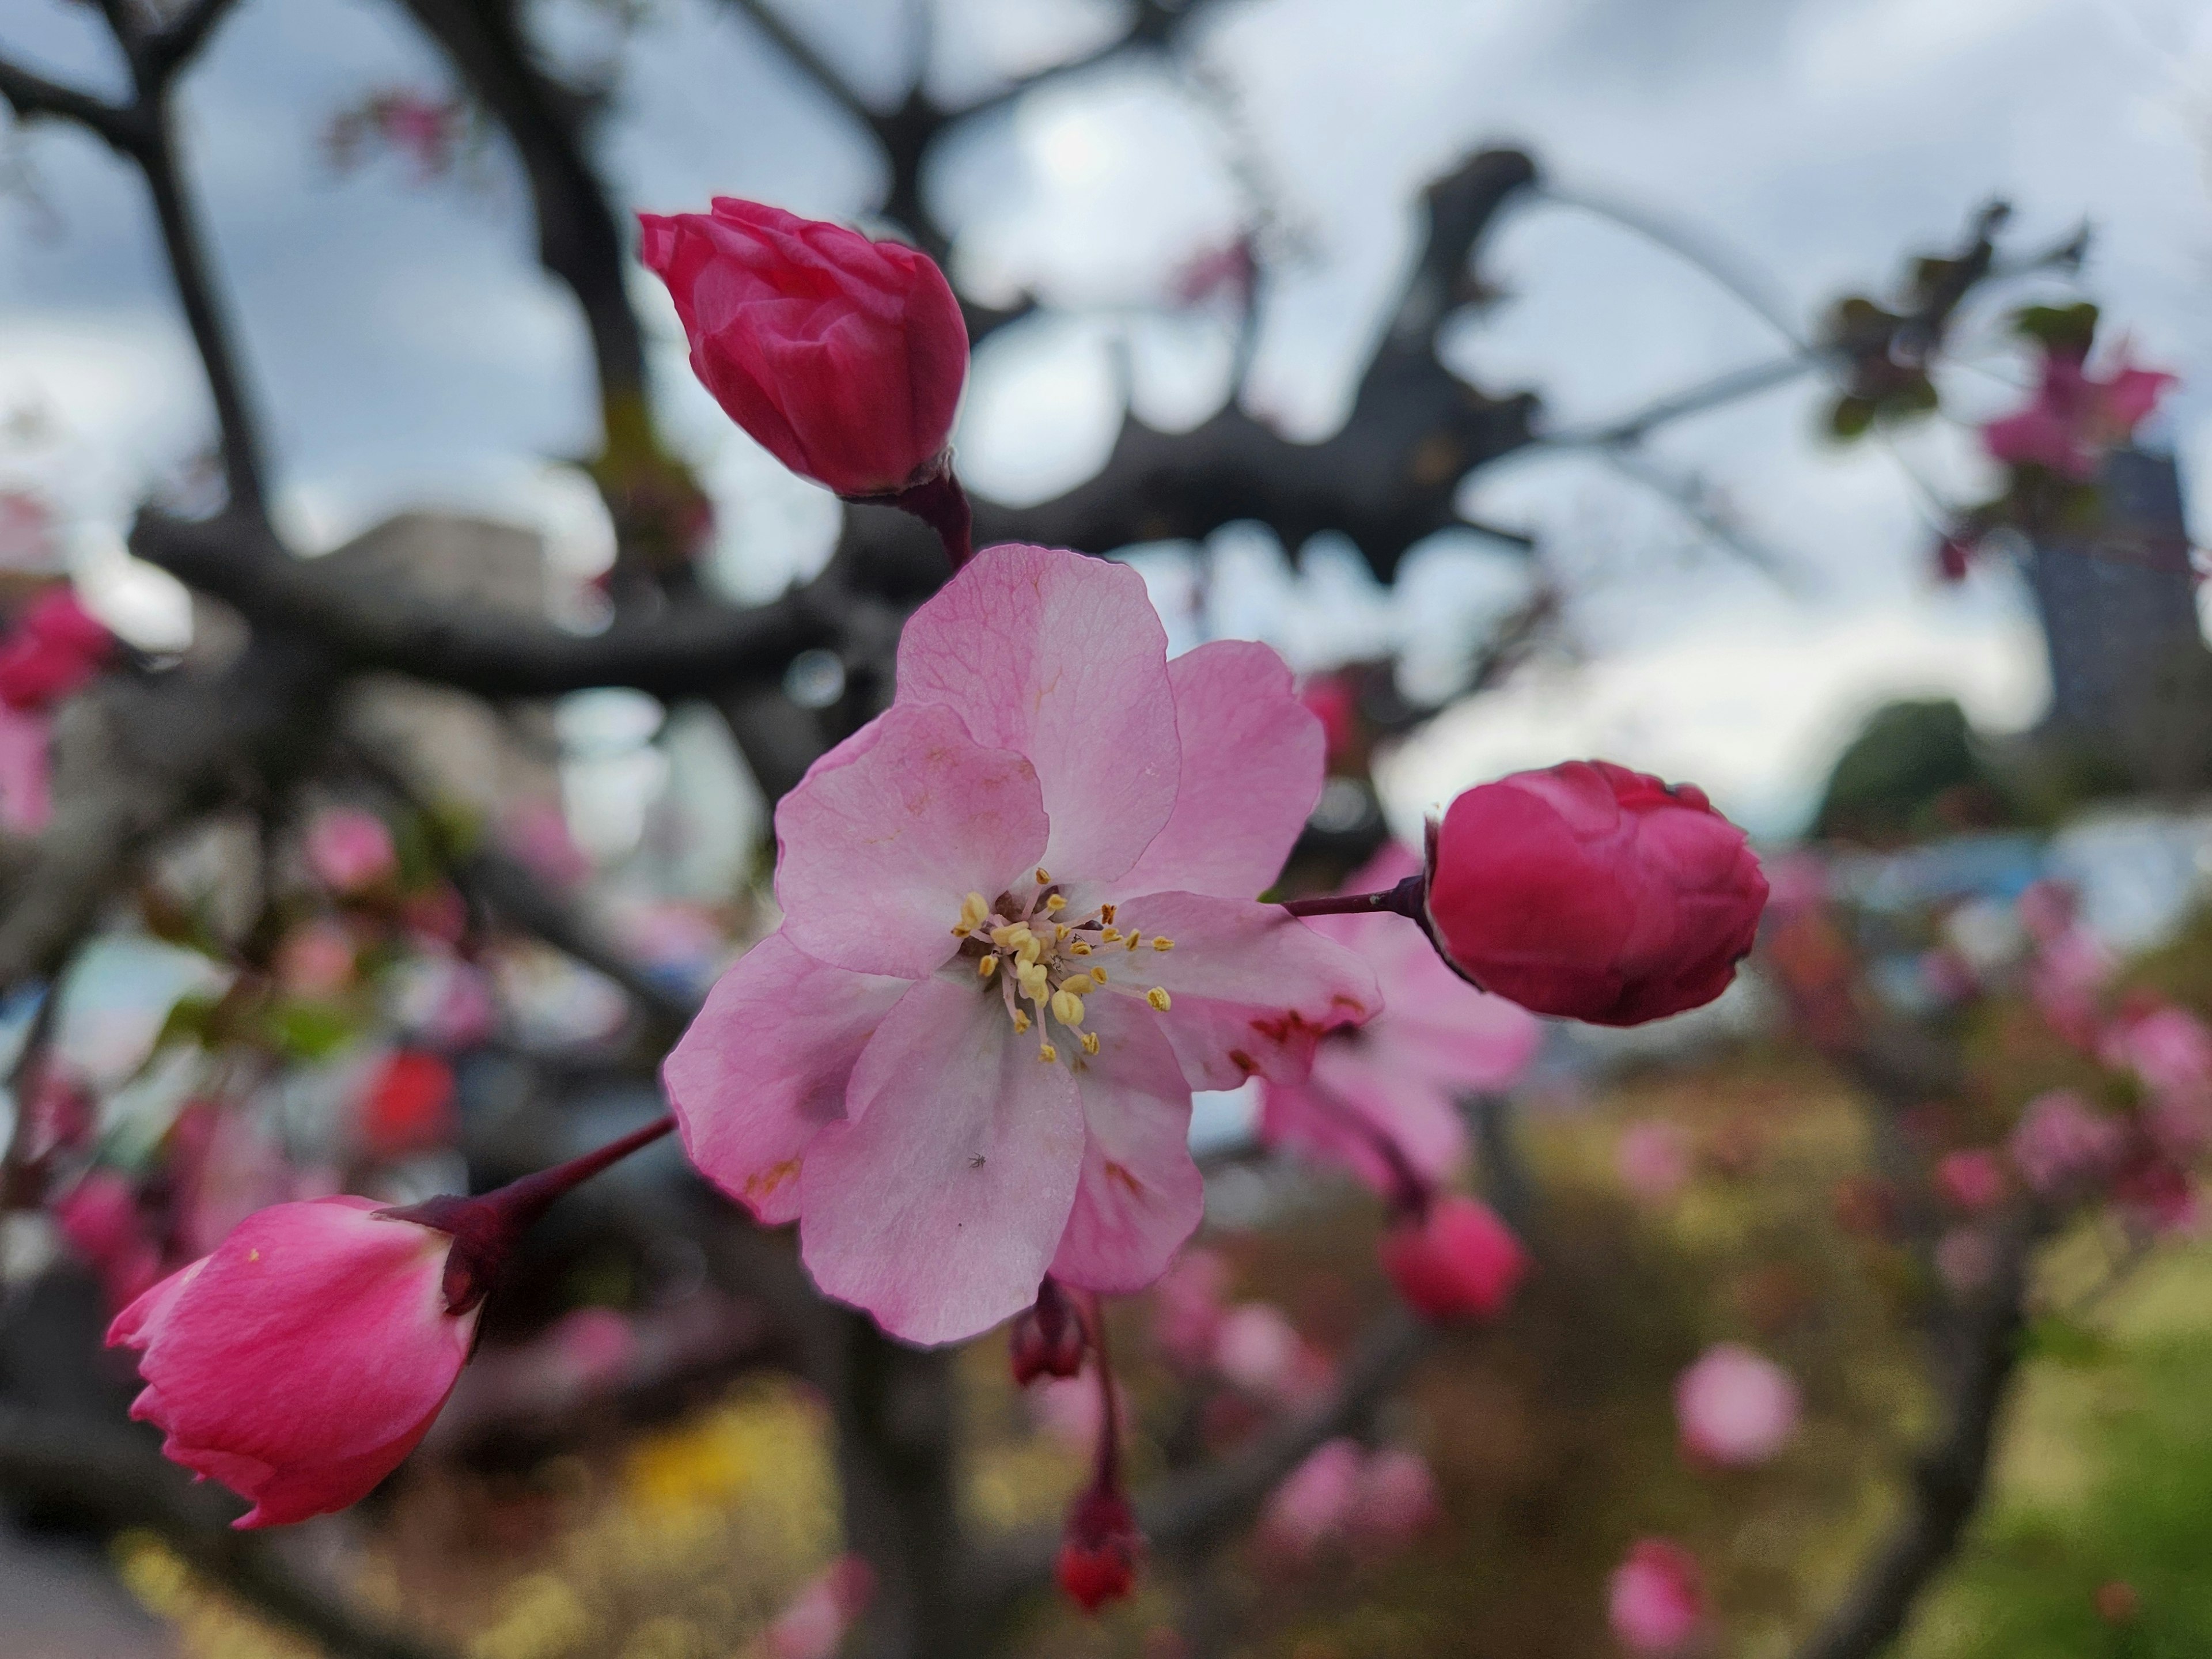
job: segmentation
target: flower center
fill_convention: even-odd
[[[1115,926],[1115,906],[1104,903],[1085,916],[1070,917],[1064,892],[1042,866],[1031,876],[992,901],[974,891],[964,896],[952,934],[962,940],[960,956],[973,962],[978,979],[1001,998],[1017,1034],[1038,1029],[1040,1061],[1055,1063],[1061,1054],[1051,1035],[1055,1023],[1073,1042],[1070,1059],[1079,1069],[1083,1057],[1100,1054],[1099,1035],[1085,1030],[1085,998],[1106,985],[1112,973],[1128,969],[1116,960],[1145,951],[1164,953],[1174,949],[1174,940]],[[1164,1012],[1171,1005],[1167,991],[1155,986],[1144,994],[1149,1006]]]

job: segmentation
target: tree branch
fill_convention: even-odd
[[[0,99],[5,99],[16,120],[62,119],[86,128],[121,155],[135,157],[145,137],[136,112],[131,106],[118,106],[40,76],[7,59],[0,58]]]
[[[150,79],[166,82],[195,57],[218,24],[223,21],[234,7],[236,0],[191,0],[174,18],[158,31],[144,38],[138,54]]]
[[[664,697],[696,695],[776,680],[798,652],[837,642],[836,595],[821,583],[763,605],[743,610],[700,599],[684,601],[649,621],[620,622],[599,635],[578,636],[543,625],[452,607],[389,586],[360,580],[290,556],[262,526],[232,517],[185,521],[149,510],[142,513],[130,536],[131,551],[194,587],[228,601],[257,624],[312,635],[352,668],[387,668],[488,696],[535,696],[599,686],[627,685]]]

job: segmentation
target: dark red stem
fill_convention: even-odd
[[[416,1205],[380,1212],[386,1217],[415,1223],[451,1234],[454,1241],[447,1257],[442,1284],[449,1312],[459,1315],[477,1305],[489,1291],[518,1239],[558,1199],[611,1165],[665,1136],[676,1127],[674,1116],[667,1115],[602,1147],[476,1197],[441,1195]]]
[[[1101,1427],[1097,1445],[1093,1491],[1115,1493],[1119,1489],[1119,1432],[1117,1404],[1106,1328],[1100,1298],[1093,1292],[1084,1297],[1085,1310],[1097,1363],[1101,1402]]]
[[[973,558],[972,516],[969,502],[952,468],[949,452],[936,471],[927,477],[886,496],[870,498],[897,507],[922,520],[937,532],[956,574]]]
[[[1401,915],[1419,923],[1424,923],[1425,875],[1416,872],[1388,890],[1358,895],[1323,895],[1281,902],[1281,907],[1293,915],[1301,916],[1369,914],[1388,912]]]

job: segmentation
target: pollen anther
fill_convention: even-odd
[[[1148,990],[1146,994],[1147,1003],[1157,1012],[1167,1012],[1171,1006],[1171,1000],[1168,992],[1162,988],[1155,987]]]
[[[1073,1027],[1079,1025],[1084,1018],[1085,1008],[1081,997],[1064,988],[1052,995],[1049,1005],[1053,1016],[1062,1024]]]
[[[1085,1054],[1095,1056],[1100,1052],[1101,1040],[1096,1032],[1083,1032],[1080,1036],[1080,1045]]]
[[[1048,1042],[1041,1045],[1038,1054],[1040,1061],[1045,1063],[1054,1063],[1058,1057],[1056,1050],[1053,1045]]]
[[[978,977],[988,981],[993,977],[998,968],[1000,958],[995,955],[988,955],[980,958],[977,965]]]

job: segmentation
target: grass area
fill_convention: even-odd
[[[2166,1250],[2109,1303],[2097,1323],[2097,1340],[2031,1364],[2007,1425],[1992,1498],[1961,1558],[1923,1607],[1899,1659],[2197,1659],[2212,1652],[2212,1244]]]

